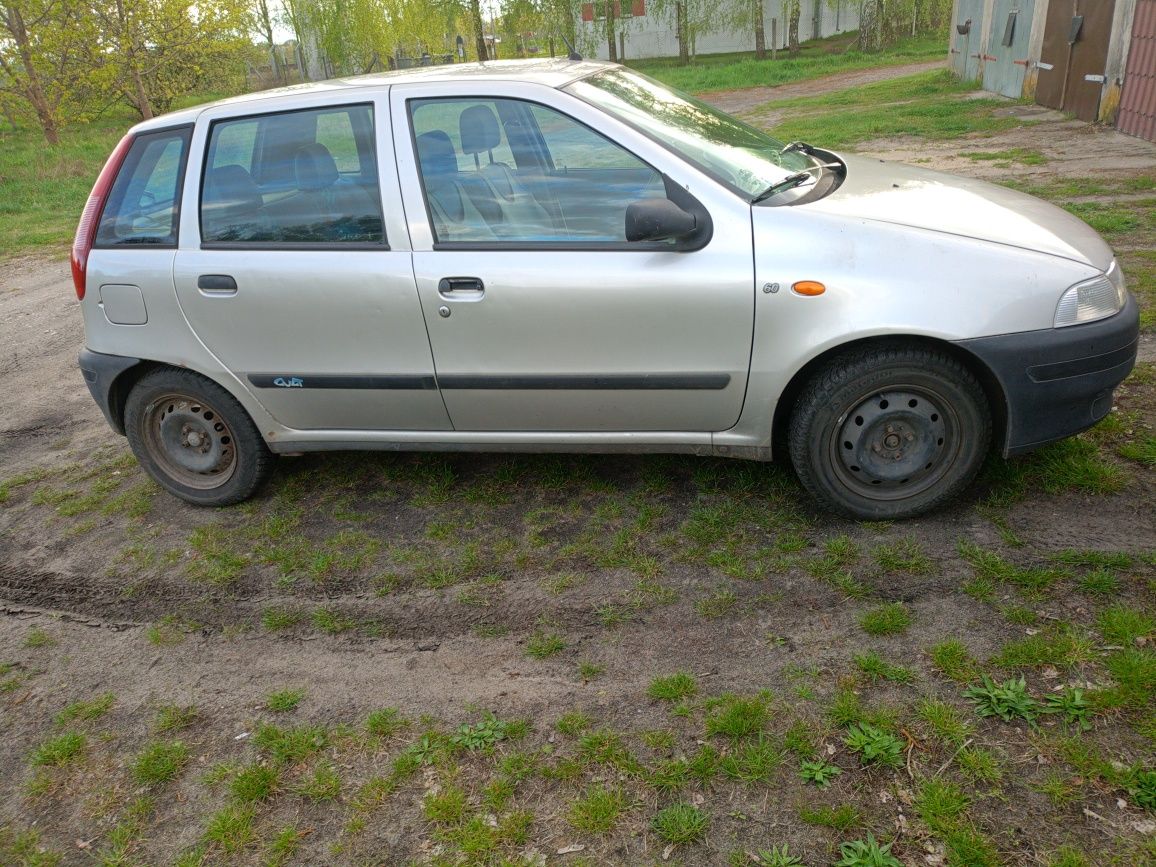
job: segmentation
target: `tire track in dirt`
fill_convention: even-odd
[[[0,563],[0,612],[15,614],[27,606],[57,616],[93,624],[94,620],[113,627],[144,626],[172,616],[215,631],[233,626],[259,624],[264,612],[273,607],[302,613],[302,631],[307,631],[310,609],[323,608],[333,613],[334,620],[351,622],[348,632],[355,635],[358,627],[373,626],[373,632],[396,639],[421,640],[435,635],[439,640],[469,633],[482,626],[500,629],[513,634],[532,631],[538,618],[544,615],[555,628],[578,630],[598,623],[594,602],[581,596],[571,599],[550,600],[544,607],[540,601],[528,609],[510,597],[520,595],[514,587],[499,610],[464,611],[462,605],[434,591],[422,591],[392,599],[380,598],[368,593],[297,593],[290,595],[259,593],[244,597],[215,588],[186,585],[157,576],[148,576],[127,586],[119,576],[61,572],[17,562]],[[534,618],[523,616],[523,610],[533,610]]]

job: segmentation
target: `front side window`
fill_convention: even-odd
[[[176,246],[180,190],[190,135],[188,128],[139,135],[133,143],[117,176],[102,214],[94,244],[99,247],[130,245],[171,247]]]
[[[534,244],[582,243],[625,244],[625,213],[630,204],[645,198],[666,197],[662,174],[626,150],[573,118],[541,105],[513,99],[439,98],[410,101],[409,108],[421,180],[437,243],[464,242]]]
[[[200,205],[202,243],[210,245],[325,244],[385,244],[374,143],[372,106],[360,105],[264,115],[218,122],[212,126],[207,149]]]

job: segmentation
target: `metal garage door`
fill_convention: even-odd
[[[1117,127],[1125,133],[1156,141],[1156,0],[1137,0],[1133,28],[1121,101],[1117,117]]]
[[[983,83],[984,89],[1018,99],[1022,94],[1024,78],[1028,61],[1028,44],[1035,4],[1034,0],[995,0],[993,5],[989,41],[983,67]]]
[[[1096,121],[1103,88],[1108,45],[1116,0],[1053,0],[1049,5],[1040,60],[1036,99],[1040,104],[1070,112],[1085,121]]]
[[[951,32],[951,50],[950,61],[953,72],[958,76],[967,80],[978,80],[981,76],[980,56],[983,52],[982,37],[984,0],[958,0],[956,17]],[[961,28],[967,32],[960,33]]]

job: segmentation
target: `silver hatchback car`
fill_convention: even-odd
[[[1008,456],[1085,429],[1110,412],[1113,390],[1132,369],[1137,351],[1138,313],[1110,250],[1090,227],[1058,208],[1000,187],[774,138],[617,64],[553,60],[434,67],[262,92],[156,118],[133,128],[118,145],[98,179],[77,231],[71,266],[87,329],[80,365],[95,400],[150,474],[169,491],[193,504],[220,505],[247,499],[271,471],[273,454],[338,449],[687,452],[764,460],[784,449],[807,490],[829,509],[858,518],[899,518],[931,510],[969,485],[991,447]]]

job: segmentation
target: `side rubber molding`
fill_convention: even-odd
[[[114,390],[114,383],[123,372],[141,363],[142,359],[94,352],[84,348],[79,355],[79,365],[89,390],[94,400],[100,408],[111,428],[120,435],[126,435],[123,420],[123,408],[120,397]]]
[[[1007,427],[1002,450],[1004,456],[1020,454],[1087,429],[1111,412],[1114,389],[1129,375],[1137,358],[1140,310],[1131,294],[1121,312],[1102,320],[1074,326],[957,341],[956,345],[980,359],[997,378],[1006,398]]]

